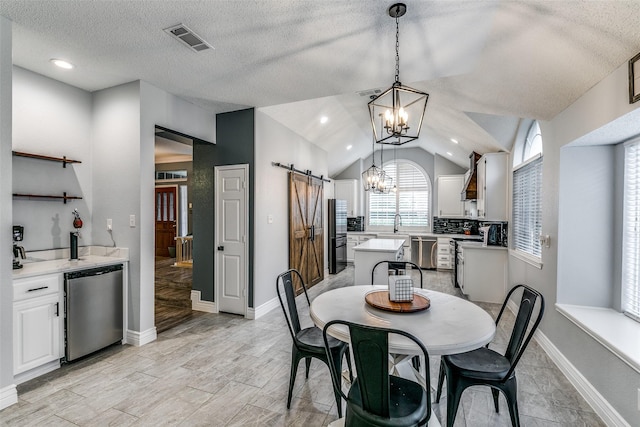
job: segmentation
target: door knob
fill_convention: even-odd
[[[224,251],[224,246],[218,246],[217,249],[219,251]]]

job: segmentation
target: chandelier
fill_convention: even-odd
[[[386,174],[382,167],[378,168],[375,164],[375,143],[372,141],[372,166],[370,167],[362,173],[362,181],[365,191],[370,191],[375,194],[387,194],[391,190],[393,183],[392,177]],[[380,154],[381,152],[381,166],[383,163],[383,151],[381,146]]]
[[[372,127],[376,143],[384,144],[399,145],[418,139],[429,95],[425,93],[409,87],[403,86],[399,80],[399,18],[405,14],[407,9],[406,4],[398,3],[391,6],[388,10],[388,14],[396,20],[395,68],[395,80],[391,87],[373,99],[368,103]]]

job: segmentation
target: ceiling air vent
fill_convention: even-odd
[[[365,97],[365,96],[370,98],[372,99],[380,94],[383,91],[380,89],[370,89],[372,90],[368,90],[357,92],[359,95]]]
[[[192,51],[199,52],[210,49],[213,49],[213,47],[196,34],[190,29],[186,26],[182,24],[180,24],[164,29],[165,32],[177,39],[188,46]]]

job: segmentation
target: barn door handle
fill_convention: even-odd
[[[309,239],[311,242],[315,241],[315,226],[313,225],[308,229],[310,230],[310,234]]]
[[[219,251],[224,251],[224,246],[218,246],[217,249]]]

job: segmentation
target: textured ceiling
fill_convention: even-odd
[[[218,113],[252,105],[329,152],[330,175],[340,171],[358,158],[368,156],[372,147],[366,98],[356,92],[378,88],[385,89],[393,82],[395,23],[385,12],[391,3],[367,0],[142,1],[0,1],[0,13],[14,21],[14,64],[89,91],[93,91],[140,79]],[[550,119],[640,50],[640,10],[636,1],[409,1],[407,14],[400,19],[400,81],[430,94],[425,124],[419,141],[410,143],[447,157],[465,167],[470,150],[482,152],[510,149],[518,117]],[[196,54],[167,35],[163,29],[181,23],[188,26],[215,48]],[[55,69],[48,61],[54,57],[66,58],[77,66],[72,72]],[[323,114],[330,119],[324,126],[318,122]],[[450,137],[460,140],[458,145],[451,144]]]

